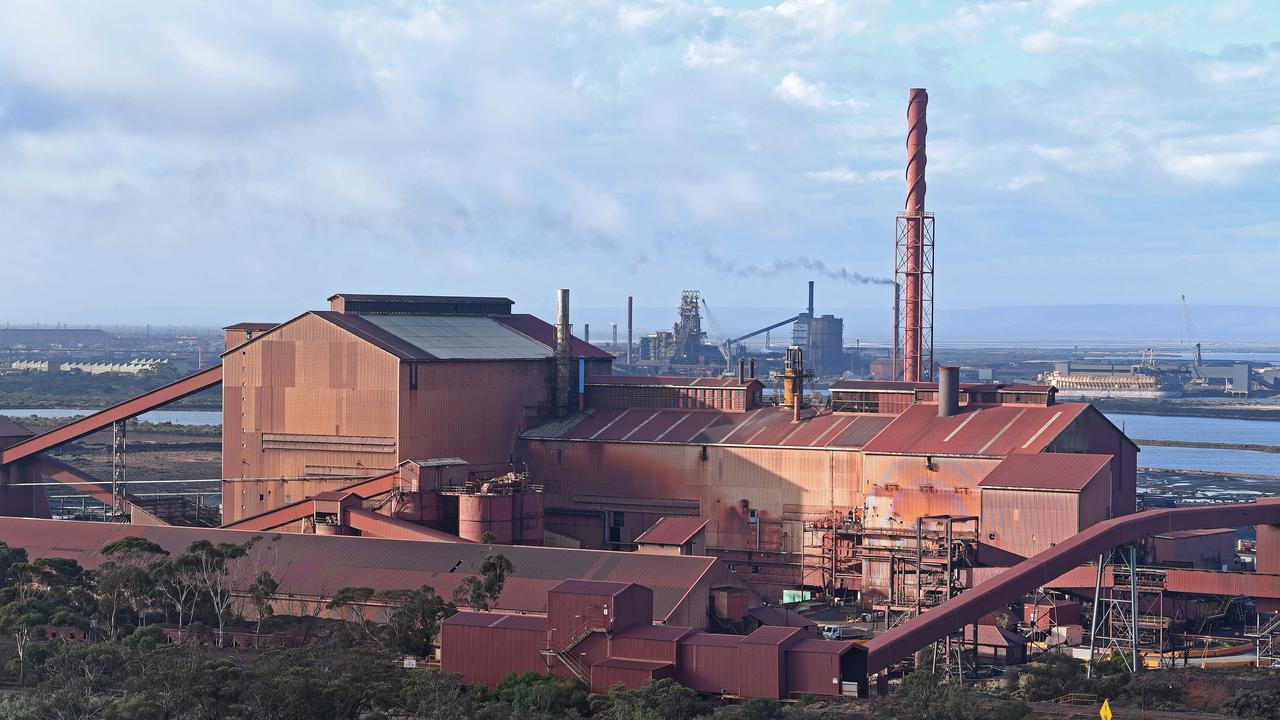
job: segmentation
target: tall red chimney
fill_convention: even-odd
[[[904,210],[898,216],[895,280],[901,288],[901,301],[895,300],[895,316],[902,318],[900,376],[906,381],[928,381],[933,377],[932,327],[933,273],[933,217],[925,210],[926,180],[927,91],[921,88],[913,88],[909,92],[906,178],[907,192]]]

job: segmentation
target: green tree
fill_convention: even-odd
[[[587,690],[576,680],[562,679],[530,672],[518,675],[511,675],[501,681],[494,692],[495,699],[510,706],[518,718],[568,718],[586,716],[589,710]]]
[[[480,703],[464,688],[459,675],[447,675],[437,670],[430,669],[411,672],[400,687],[399,708],[415,720],[468,720],[475,717],[480,708]]]
[[[370,614],[377,593],[371,587],[344,587],[337,592],[326,606],[337,613],[356,641],[372,641],[381,648],[383,644],[379,636],[379,631]]]
[[[454,591],[453,600],[455,605],[481,611],[491,610],[501,594],[507,578],[513,570],[513,565],[509,559],[500,554],[490,554],[480,564],[477,575],[465,578]]]
[[[411,592],[394,591],[381,594],[392,608],[383,630],[388,648],[400,653],[422,657],[432,656],[442,621],[455,613],[457,609],[438,595],[432,587],[425,585]]]
[[[605,707],[595,716],[601,720],[687,720],[708,712],[711,708],[696,692],[670,679],[651,680],[636,690],[625,690],[620,683],[611,688],[605,700]],[[765,701],[763,705],[756,703],[752,705],[753,715],[738,716],[755,720],[768,720],[775,717],[780,704],[773,701]],[[767,710],[766,714],[758,714],[761,710]]]
[[[154,542],[135,536],[128,536],[109,543],[102,548],[102,554],[107,558],[95,572],[95,579],[103,601],[102,606],[113,641],[117,639],[117,622],[120,610],[126,608],[132,610],[139,626],[144,625],[146,613],[156,600],[156,589],[155,568],[169,553]]]
[[[28,650],[35,637],[43,633],[43,628],[49,621],[51,610],[38,596],[17,596],[0,607],[0,630],[13,637],[16,648],[19,682],[19,687],[24,685]]]
[[[249,589],[249,596],[255,611],[256,620],[255,625],[255,648],[259,644],[261,628],[263,620],[274,615],[274,609],[270,602],[279,588],[279,584],[268,571],[262,570]]]
[[[217,645],[222,647],[225,637],[225,625],[231,614],[232,591],[239,584],[248,566],[247,559],[256,544],[261,540],[261,536],[256,536],[242,544],[226,543],[214,544],[207,540],[194,541],[187,551],[193,565],[191,570],[199,592],[208,598],[217,622]]]
[[[905,677],[891,700],[883,703],[877,708],[876,717],[897,720],[975,720],[981,715],[975,694],[966,686],[952,682],[945,682],[938,676],[923,669],[918,669]]]

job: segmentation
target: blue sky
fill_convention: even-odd
[[[956,308],[1053,304],[1174,304],[1182,292],[1199,305],[1280,305],[1280,217],[1280,3],[1236,1],[1193,3],[1048,0],[973,2],[560,2],[253,3],[121,2],[92,4],[7,0],[0,7],[0,321],[209,322],[280,319],[317,306],[333,291],[506,294],[528,309],[549,308],[556,287],[571,287],[580,306],[620,305],[628,292],[645,306],[675,306],[680,289],[698,288],[718,306],[796,306],[815,265],[874,277],[891,274],[894,213],[902,206],[906,89],[929,89],[929,206],[938,216],[938,302]],[[832,307],[889,307],[885,287],[822,279]]]

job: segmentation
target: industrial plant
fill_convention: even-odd
[[[785,699],[882,693],[929,647],[960,675],[1054,651],[1087,660],[1115,654],[1135,671],[1235,653],[1270,668],[1280,660],[1280,500],[1147,508],[1138,497],[1138,445],[1088,401],[1074,401],[1080,374],[1115,393],[1135,383],[1160,389],[1160,366],[1055,368],[1043,383],[963,382],[959,366],[938,361],[934,343],[935,216],[926,206],[927,92],[913,88],[908,95],[906,201],[894,224],[892,343],[881,363],[889,378],[868,378],[870,360],[844,346],[844,319],[815,309],[815,283],[795,314],[736,337],[709,328],[712,308],[696,289],[681,294],[671,329],[635,334],[628,296],[625,341],[595,344],[575,335],[570,289],[559,290],[554,322],[523,313],[506,297],[337,293],[295,318],[253,318],[227,326],[221,362],[125,402],[38,435],[0,418],[0,541],[39,557],[65,557],[96,568],[104,544],[135,535],[175,553],[198,539],[229,543],[262,534],[273,538],[269,562],[279,570],[278,611],[327,600],[345,586],[390,590],[430,585],[443,594],[474,576],[497,545],[513,572],[491,607],[465,607],[443,623],[437,661],[443,670],[492,687],[512,673],[535,672],[577,679],[597,693],[667,677],[704,694]],[[130,490],[123,437],[114,478],[96,478],[48,451],[142,414],[215,386],[222,394],[220,515],[186,498],[140,497]],[[52,520],[46,489],[59,485],[81,492],[103,508],[100,522]],[[1237,377],[1198,361],[1191,371],[1206,384],[1257,387],[1247,368]],[[1236,528],[1256,528],[1252,567],[1236,562]],[[744,342],[777,331],[786,338],[778,353],[749,351]],[[812,620],[805,614],[820,604],[828,615]]]

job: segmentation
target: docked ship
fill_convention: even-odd
[[[1160,399],[1181,396],[1183,389],[1181,384],[1173,377],[1156,367],[1151,349],[1146,350],[1140,363],[1129,367],[1127,373],[1122,365],[1109,373],[1104,366],[1091,366],[1084,373],[1073,369],[1070,363],[1061,364],[1054,370],[1039,375],[1040,382],[1057,387],[1059,397],[1074,397],[1090,399],[1107,398]]]

